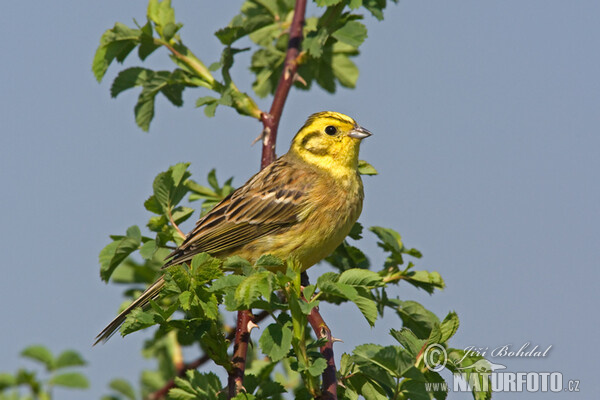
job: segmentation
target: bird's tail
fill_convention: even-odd
[[[123,323],[130,312],[139,307],[143,307],[149,304],[149,302],[157,297],[165,283],[163,277],[161,277],[143,292],[139,298],[138,298],[107,325],[97,336],[94,345],[98,344],[100,342],[106,342],[118,329]]]

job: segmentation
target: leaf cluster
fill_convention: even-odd
[[[175,19],[175,12],[170,0],[149,0],[145,24],[131,27],[119,22],[103,34],[93,60],[92,70],[97,80],[101,82],[113,61],[121,63],[136,49],[139,60],[144,61],[158,49],[165,48],[176,67],[172,70],[154,70],[142,67],[130,67],[119,72],[111,85],[111,94],[114,98],[124,91],[137,87],[142,87],[134,109],[136,124],[147,132],[155,113],[155,98],[160,93],[175,106],[183,106],[182,92],[187,88],[204,88],[213,93],[197,98],[196,107],[203,107],[207,116],[213,116],[218,105],[234,108],[239,114],[259,119],[262,113],[252,96],[239,90],[231,76],[235,55],[247,51],[252,51],[249,71],[253,74],[253,91],[260,98],[274,93],[284,65],[295,0],[246,0],[241,6],[240,11],[227,26],[214,33],[223,46],[220,59],[207,66],[184,42],[181,35],[182,24]],[[367,36],[367,28],[360,21],[363,17],[357,10],[364,8],[378,19],[382,19],[387,0],[315,0],[317,15],[306,18],[303,32],[305,37],[298,58],[294,61],[299,66],[295,80],[296,87],[307,90],[315,84],[333,94],[338,84],[350,88],[355,87],[359,72],[352,58],[359,54],[359,48]],[[246,47],[233,47],[242,41]],[[218,70],[221,76],[215,76]]]
[[[0,373],[0,400],[25,400],[34,399],[47,400],[51,399],[52,388],[57,387],[79,389],[86,389],[90,386],[88,380],[84,374],[75,370],[79,367],[85,366],[86,362],[79,353],[73,350],[66,350],[55,356],[49,349],[42,345],[33,345],[26,348],[21,352],[21,356],[34,362],[38,367],[42,367],[45,375],[44,379],[37,376],[39,371],[21,368],[15,373]],[[24,387],[24,391],[19,390]]]

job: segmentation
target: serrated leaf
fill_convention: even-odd
[[[404,280],[416,287],[424,290],[431,294],[436,289],[442,289],[445,287],[445,283],[440,274],[435,271],[431,272],[423,270],[419,271],[411,271],[406,274]]]
[[[426,341],[419,339],[415,335],[411,330],[406,328],[403,328],[400,330],[391,329],[390,334],[410,353],[413,357],[417,357],[423,346]]]
[[[440,323],[438,317],[430,311],[426,309],[419,303],[412,301],[398,301],[399,305],[397,311],[403,322],[403,326],[409,329],[420,339],[427,339],[435,325]]]
[[[112,380],[109,385],[110,388],[121,394],[127,398],[131,400],[135,400],[136,396],[135,395],[135,391],[128,381],[124,379],[117,378]]]
[[[356,305],[371,326],[374,326],[378,314],[377,309],[377,304],[372,298],[371,294],[368,290],[361,287],[357,287],[356,289],[358,296],[351,301],[356,304]]]
[[[147,311],[144,311],[138,308],[133,310],[127,317],[120,330],[123,335],[126,335],[139,330],[147,328],[153,325],[158,322],[157,316],[155,312],[151,310]]]
[[[236,255],[231,257],[226,258],[224,262],[223,263],[223,269],[225,270],[229,270],[240,271],[244,268],[251,267],[251,263],[239,256]]]
[[[116,23],[114,27],[104,32],[100,40],[100,44],[95,53],[92,65],[92,70],[98,82],[102,80],[110,64],[115,60],[122,62],[140,41],[141,31],[137,29],[132,29],[121,23]]]
[[[339,245],[333,253],[325,259],[328,263],[342,271],[355,268],[368,269],[370,264],[369,260],[363,252],[356,247],[350,245],[345,241],[340,245]]]
[[[275,256],[269,254],[265,254],[265,255],[260,256],[256,262],[255,261],[255,266],[260,267],[273,268],[280,267],[284,267],[285,263],[279,258]]]
[[[154,108],[155,98],[158,91],[151,90],[144,88],[140,94],[137,102],[134,108],[134,112],[136,123],[142,130],[146,132],[149,130],[149,126],[154,116]]]
[[[249,306],[254,301],[258,299],[262,295],[265,299],[269,299],[273,289],[273,274],[267,271],[263,271],[250,276],[243,280],[237,288],[235,292],[235,299],[242,304]]]
[[[153,75],[153,71],[149,70],[145,68],[137,67],[133,67],[120,71],[117,76],[114,80],[111,86],[111,97],[115,98],[122,92],[126,90],[130,89],[136,86],[142,86],[146,80],[147,80]]]
[[[210,291],[214,292],[229,288],[234,288],[240,285],[240,283],[244,281],[246,277],[239,275],[235,275],[225,275],[215,280],[209,289]]]
[[[311,362],[310,365],[307,370],[308,372],[311,376],[316,377],[322,374],[325,369],[327,368],[327,363],[324,357],[318,357]]]
[[[362,269],[352,269],[344,271],[339,277],[337,282],[347,284],[354,286],[359,286],[374,287],[382,285],[382,278],[380,275],[373,271]]]
[[[52,354],[49,349],[42,345],[33,345],[26,348],[21,352],[21,356],[40,362],[45,365],[46,369],[50,371],[54,369],[54,358]]]
[[[264,354],[271,358],[274,363],[284,358],[288,353],[291,347],[293,334],[289,324],[284,325],[273,323],[268,326],[263,332],[259,340],[260,347]]]
[[[440,328],[442,336],[440,342],[446,342],[455,334],[458,329],[459,325],[459,320],[458,315],[454,312],[450,312],[445,318],[440,325]]]
[[[99,261],[101,265],[100,274],[102,279],[107,282],[114,271],[129,255],[138,249],[141,243],[141,233],[138,226],[133,226],[128,228],[126,236],[109,244],[102,249],[99,255]]]
[[[87,378],[83,374],[75,372],[70,372],[52,376],[48,382],[51,385],[64,386],[62,387],[74,388],[85,389],[89,387],[89,382]]]

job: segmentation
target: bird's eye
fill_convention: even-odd
[[[334,126],[330,125],[325,128],[325,133],[329,135],[335,135],[337,132],[337,128]]]

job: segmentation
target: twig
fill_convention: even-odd
[[[325,337],[327,341],[324,345],[320,347],[320,352],[326,360],[327,366],[322,375],[322,391],[320,399],[325,400],[337,400],[337,382],[335,362],[333,352],[333,344],[335,340],[332,335],[330,330],[318,311],[318,307],[314,307],[311,311],[307,318],[318,339]]]
[[[170,206],[167,210],[168,217],[170,222],[175,229],[183,240],[187,236],[183,233],[179,227],[175,222],[172,215],[171,209]]]
[[[177,370],[176,376],[181,377],[185,375],[186,371],[192,369],[196,369],[210,360],[210,358],[206,353],[196,360],[189,363],[183,363]],[[158,390],[150,394],[146,399],[149,400],[156,400],[160,399],[165,398],[170,389],[175,388],[175,379],[170,379],[164,386]],[[262,312],[255,316],[255,322],[257,323],[265,319],[270,313],[266,311],[262,311]],[[236,332],[232,332],[227,335],[226,340],[231,341],[234,339],[235,333]]]
[[[281,76],[278,83],[271,108],[268,114],[263,113],[261,117],[263,124],[263,142],[261,164],[261,168],[263,168],[271,163],[275,158],[275,149],[277,133],[280,120],[286,100],[294,80],[298,66],[297,61],[303,37],[303,27],[306,8],[306,0],[296,0],[295,9],[294,14],[289,32],[289,39],[288,46]]]
[[[247,350],[250,336],[250,332],[254,324],[254,319],[251,310],[239,310],[237,316],[237,324],[236,324],[234,348],[232,360],[232,369],[228,375],[228,397],[230,398],[235,397],[237,393],[243,390],[243,383],[246,361]]]

